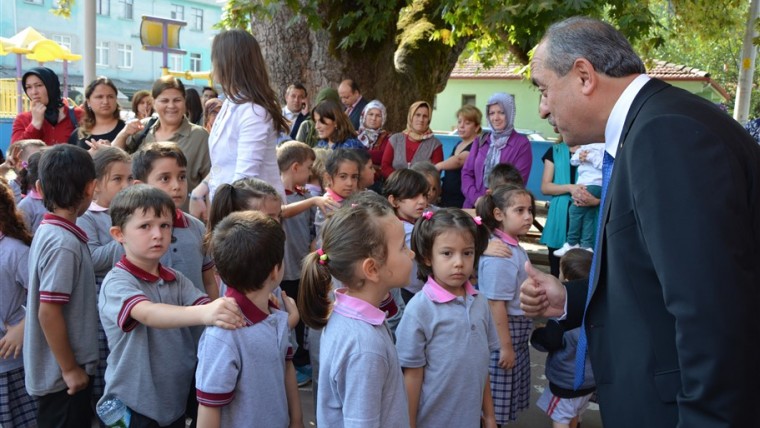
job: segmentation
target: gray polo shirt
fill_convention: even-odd
[[[285,272],[284,270],[283,280],[291,281],[300,279],[301,271],[301,263],[303,259],[309,252],[311,243],[315,235],[314,223],[315,219],[315,207],[304,211],[295,216],[283,219],[282,225],[286,235],[284,262]],[[308,191],[300,191],[292,192],[286,189],[286,203],[290,204],[302,201],[312,197]]]
[[[3,299],[0,299],[0,338],[4,337],[7,331],[6,326],[14,326],[23,320],[25,315],[24,305],[26,304],[28,281],[28,267],[29,247],[20,240],[6,236],[0,231],[0,295]],[[23,367],[23,355],[6,359],[0,358],[0,373],[5,373]]]
[[[31,192],[27,196],[20,201],[17,208],[23,212],[25,222],[27,226],[32,233],[36,233],[37,230],[44,216],[48,211],[45,207],[40,195],[35,192]]]
[[[110,234],[110,230],[112,223],[110,215],[106,208],[101,207],[93,202],[90,206],[87,212],[77,219],[77,225],[85,231],[88,237],[88,246],[90,250],[96,277],[96,283],[100,285],[106,275],[120,259],[124,253],[123,247],[119,242],[114,240]]]
[[[507,307],[508,315],[524,315],[524,311],[520,308],[519,295],[520,285],[528,278],[524,267],[529,258],[524,249],[515,240],[495,235],[493,237],[499,237],[508,245],[512,252],[512,256],[508,258],[502,257],[482,256],[479,261],[478,274],[478,288],[488,300],[498,300],[507,301]]]
[[[423,281],[417,277],[418,273],[417,263],[413,263],[413,266],[410,274],[409,281],[408,285],[404,288],[408,291],[415,294],[421,290],[423,286]],[[402,223],[404,228],[405,234],[405,240],[407,248],[411,248],[411,237],[414,227],[414,223],[409,222],[399,217],[399,219]]]
[[[396,331],[398,356],[401,366],[411,368],[424,367],[424,374],[416,420],[419,427],[479,427],[484,390],[487,384],[489,363],[491,351],[499,350],[500,344],[487,301],[467,282],[464,297],[455,296],[429,278],[423,289],[408,302],[405,313]]]
[[[178,271],[188,278],[201,292],[206,293],[203,281],[203,272],[213,268],[214,264],[210,255],[204,254],[203,247],[204,236],[206,229],[204,224],[196,218],[178,209],[175,213],[172,235],[172,242],[168,250],[161,259],[162,265]]]
[[[366,302],[346,295],[344,288],[335,291],[336,300],[327,325],[322,331],[320,347],[320,360],[317,402],[317,426],[334,428],[349,427],[364,428],[379,427],[409,427],[408,405],[403,377],[391,333],[384,321],[385,313]]]
[[[197,399],[200,404],[210,407],[221,407],[221,427],[247,427],[286,428],[289,424],[288,404],[285,387],[285,374],[286,360],[292,359],[292,350],[290,346],[286,312],[274,309],[268,314],[260,310],[243,294],[231,288],[227,288],[226,296],[234,298],[245,317],[246,327],[235,330],[227,330],[217,327],[208,327],[201,338],[198,350],[198,366],[196,372]]]
[[[208,297],[191,284],[182,274],[161,266],[157,277],[137,267],[124,257],[105,278],[100,293],[98,307],[110,350],[106,372],[104,397],[114,395],[135,411],[157,421],[161,425],[167,425],[183,415],[190,390],[196,363],[195,340],[190,327],[166,329],[148,327],[131,318],[131,310],[139,303],[144,301],[181,306],[190,306],[209,303]]]
[[[90,376],[95,373],[98,361],[97,324],[97,301],[94,271],[85,233],[74,224],[58,216],[48,213],[44,217],[30,248],[29,265],[29,282],[24,342],[24,359],[26,388],[30,395],[41,396],[67,389],[59,366],[46,340],[38,319],[40,302],[53,303],[62,305],[70,345],[76,361]]]

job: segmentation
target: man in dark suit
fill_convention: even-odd
[[[340,84],[338,88],[339,96],[346,109],[345,111],[355,130],[358,131],[361,124],[360,121],[362,112],[364,108],[369,102],[362,97],[358,84],[353,79],[345,79]]]
[[[644,66],[625,38],[610,25],[587,18],[572,18],[552,25],[537,48],[531,64],[532,79],[541,93],[541,114],[556,126],[569,146],[606,141],[606,169],[612,172],[604,185],[599,234],[590,282],[562,285],[553,277],[528,268],[529,278],[521,287],[521,307],[531,316],[564,317],[568,329],[583,323],[599,396],[600,410],[605,427],[748,427],[760,424],[755,407],[760,401],[760,318],[757,310],[760,299],[760,148],[737,122],[706,100],[646,76]]]

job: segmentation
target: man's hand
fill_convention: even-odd
[[[527,316],[532,317],[544,316],[545,317],[559,317],[565,314],[566,291],[565,287],[556,277],[539,271],[533,268],[529,261],[526,261],[525,266],[528,277],[521,286],[520,293],[520,306]]]

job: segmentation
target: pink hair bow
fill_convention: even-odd
[[[482,225],[482,218],[479,216],[475,216],[473,219],[477,226],[478,224],[478,226]]]
[[[431,211],[427,211],[423,213],[422,216],[425,220],[429,220],[432,218],[433,214],[433,212]]]

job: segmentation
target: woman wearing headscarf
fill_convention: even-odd
[[[48,145],[66,143],[84,114],[80,108],[70,108],[62,98],[58,76],[51,69],[44,67],[37,67],[29,70],[22,76],[22,86],[26,94],[31,99],[30,111],[18,114],[13,123],[12,130],[11,143],[21,140],[32,139],[38,139],[43,141]]]
[[[382,158],[390,137],[390,135],[384,128],[387,118],[387,114],[385,106],[378,100],[372,100],[363,108],[360,118],[360,123],[358,139],[369,151],[375,171],[375,183],[379,183],[382,178],[381,170]]]
[[[514,130],[515,108],[514,98],[510,95],[503,93],[494,93],[486,104],[487,120],[492,131],[485,133],[474,141],[467,159],[462,169],[462,192],[465,196],[464,208],[472,208],[479,197],[485,194],[489,175],[495,166],[500,163],[510,163],[519,170],[525,184],[528,180],[532,162],[532,155],[530,143],[527,137]]]
[[[311,147],[315,147],[320,138],[318,136],[313,118],[313,109],[311,116],[302,122],[300,127],[296,136],[296,140],[305,143]],[[318,92],[315,101],[315,107],[326,100],[332,101],[339,105],[340,105],[340,99],[337,90],[330,88],[324,88]]]
[[[429,103],[425,101],[417,101],[410,106],[407,121],[407,127],[403,132],[392,135],[384,151],[381,166],[383,177],[387,178],[394,170],[406,168],[417,162],[428,161],[434,164],[443,161],[442,143],[434,136],[429,126],[432,110]]]

